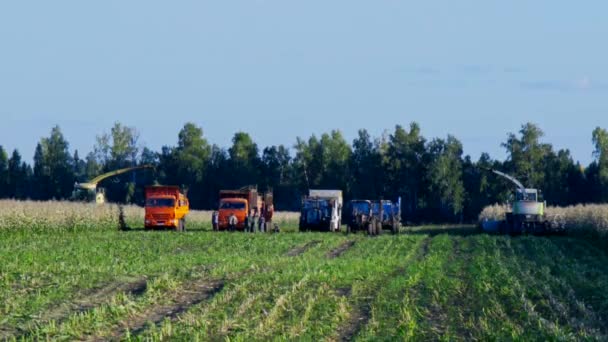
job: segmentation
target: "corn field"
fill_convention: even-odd
[[[594,205],[578,205],[566,207],[547,207],[546,212],[546,219],[555,227],[564,228],[568,234],[578,235],[583,234],[599,235],[603,237],[608,235],[608,205],[603,204],[601,205],[596,204]],[[479,215],[479,223],[488,220],[503,220],[506,212],[510,210],[509,206],[496,204],[485,208]]]
[[[0,200],[0,230],[12,229],[57,230],[67,230],[65,231],[100,229],[114,229],[118,228],[119,206],[114,204],[98,205],[92,203],[53,201],[39,202],[33,201]],[[123,210],[125,221],[129,227],[143,227],[144,215],[144,208],[133,205],[124,205]],[[187,216],[188,226],[197,228],[210,229],[212,211],[191,210]],[[280,225],[286,225],[297,221],[300,214],[292,212],[276,212],[273,221]]]

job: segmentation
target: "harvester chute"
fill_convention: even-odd
[[[150,165],[142,165],[140,166],[130,167],[116,170],[105,173],[96,177],[89,181],[84,183],[80,183],[76,182],[74,185],[74,190],[73,197],[78,199],[78,192],[84,191],[88,194],[95,194],[95,201],[97,204],[101,204],[105,203],[105,192],[103,188],[99,188],[98,185],[103,180],[126,173],[142,169],[149,169],[154,167]]]

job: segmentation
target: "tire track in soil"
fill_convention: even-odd
[[[307,243],[301,246],[295,247],[290,250],[286,253],[286,256],[293,257],[300,255],[307,251],[309,249],[321,243],[322,242],[318,240],[314,240]]]
[[[372,307],[372,303],[375,298],[374,294],[369,293],[362,297],[363,300],[354,307],[347,322],[339,328],[336,341],[353,341],[354,339],[371,319]],[[431,237],[427,237],[422,241],[418,254],[410,264],[418,262],[424,259],[428,255]],[[408,266],[404,265],[397,268],[386,276],[379,280],[380,283],[384,283],[390,279],[395,277],[400,274],[406,273]],[[348,288],[343,288],[335,289],[336,293],[347,298],[351,296],[352,291],[352,287]]]
[[[168,295],[171,303],[167,304],[153,306],[148,308],[134,317],[130,317],[122,327],[117,327],[110,336],[92,336],[84,339],[90,341],[123,340],[127,334],[134,336],[141,334],[147,328],[149,323],[156,325],[162,323],[165,319],[176,320],[191,307],[210,299],[222,290],[225,284],[224,280],[214,279],[197,279],[181,286],[179,290]]]
[[[524,271],[520,265],[519,270],[522,277],[542,290],[553,311],[560,319],[559,323],[563,325],[568,325],[576,330],[583,331],[593,339],[598,340],[607,340],[606,328],[602,323],[602,319],[582,301],[578,298],[570,285],[566,283],[563,279],[550,276],[541,281],[532,275],[529,268]],[[553,240],[549,240],[552,246],[556,248],[556,258],[566,260],[566,257]],[[550,284],[556,286],[566,293],[565,297],[560,299],[553,292]],[[525,251],[526,255],[533,255],[534,252],[527,243],[520,247]],[[536,258],[527,258],[538,267],[541,267]],[[509,246],[511,254],[516,255],[515,251]]]
[[[356,241],[354,240],[350,240],[344,242],[336,248],[330,251],[326,254],[326,257],[330,259],[336,258],[340,256],[344,253],[349,249],[355,245]]]
[[[136,280],[127,282],[113,282],[85,291],[75,299],[70,302],[56,305],[52,308],[42,312],[37,315],[40,319],[24,323],[22,328],[8,328],[0,327],[0,340],[7,340],[13,338],[19,340],[29,336],[31,330],[37,325],[46,324],[52,321],[60,324],[66,321],[71,315],[87,312],[107,302],[113,296],[119,293],[124,293],[128,295],[137,297],[143,295],[147,288],[147,281],[144,277]]]

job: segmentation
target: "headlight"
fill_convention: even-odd
[[[146,219],[145,222],[146,224],[150,224],[152,222],[148,219]]]

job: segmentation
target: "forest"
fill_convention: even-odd
[[[214,209],[217,204],[218,191],[256,184],[261,190],[272,189],[275,195],[275,207],[281,211],[298,211],[302,195],[312,188],[342,189],[346,199],[402,199],[404,221],[409,222],[473,222],[486,205],[508,201],[512,186],[486,170],[491,167],[514,175],[528,187],[541,189],[548,204],[562,206],[584,203],[608,203],[608,130],[598,127],[591,132],[594,159],[589,166],[575,162],[568,149],[555,150],[553,146],[542,141],[544,133],[537,124],[525,123],[518,132],[508,134],[502,146],[507,153],[507,160],[495,160],[484,152],[477,161],[463,154],[463,144],[454,136],[428,139],[422,133],[420,126],[414,122],[407,127],[398,125],[375,138],[364,129],[359,130],[356,138],[350,144],[339,130],[297,139],[292,146],[279,145],[263,147],[257,145],[248,133],[236,131],[228,148],[208,142],[201,127],[187,122],[179,132],[175,146],[163,146],[159,152],[140,145],[138,129],[117,122],[109,131],[96,137],[93,151],[82,157],[78,150],[72,151],[59,126],[52,127],[48,137],[41,138],[36,147],[32,164],[24,161],[18,150],[6,151],[0,144],[0,198],[43,200],[62,200],[71,198],[75,182],[83,182],[107,171],[138,165],[154,165],[154,170],[140,171],[104,181],[101,185],[106,189],[108,199],[113,202],[143,204],[143,185],[156,184],[180,185],[187,192],[193,209]]]

